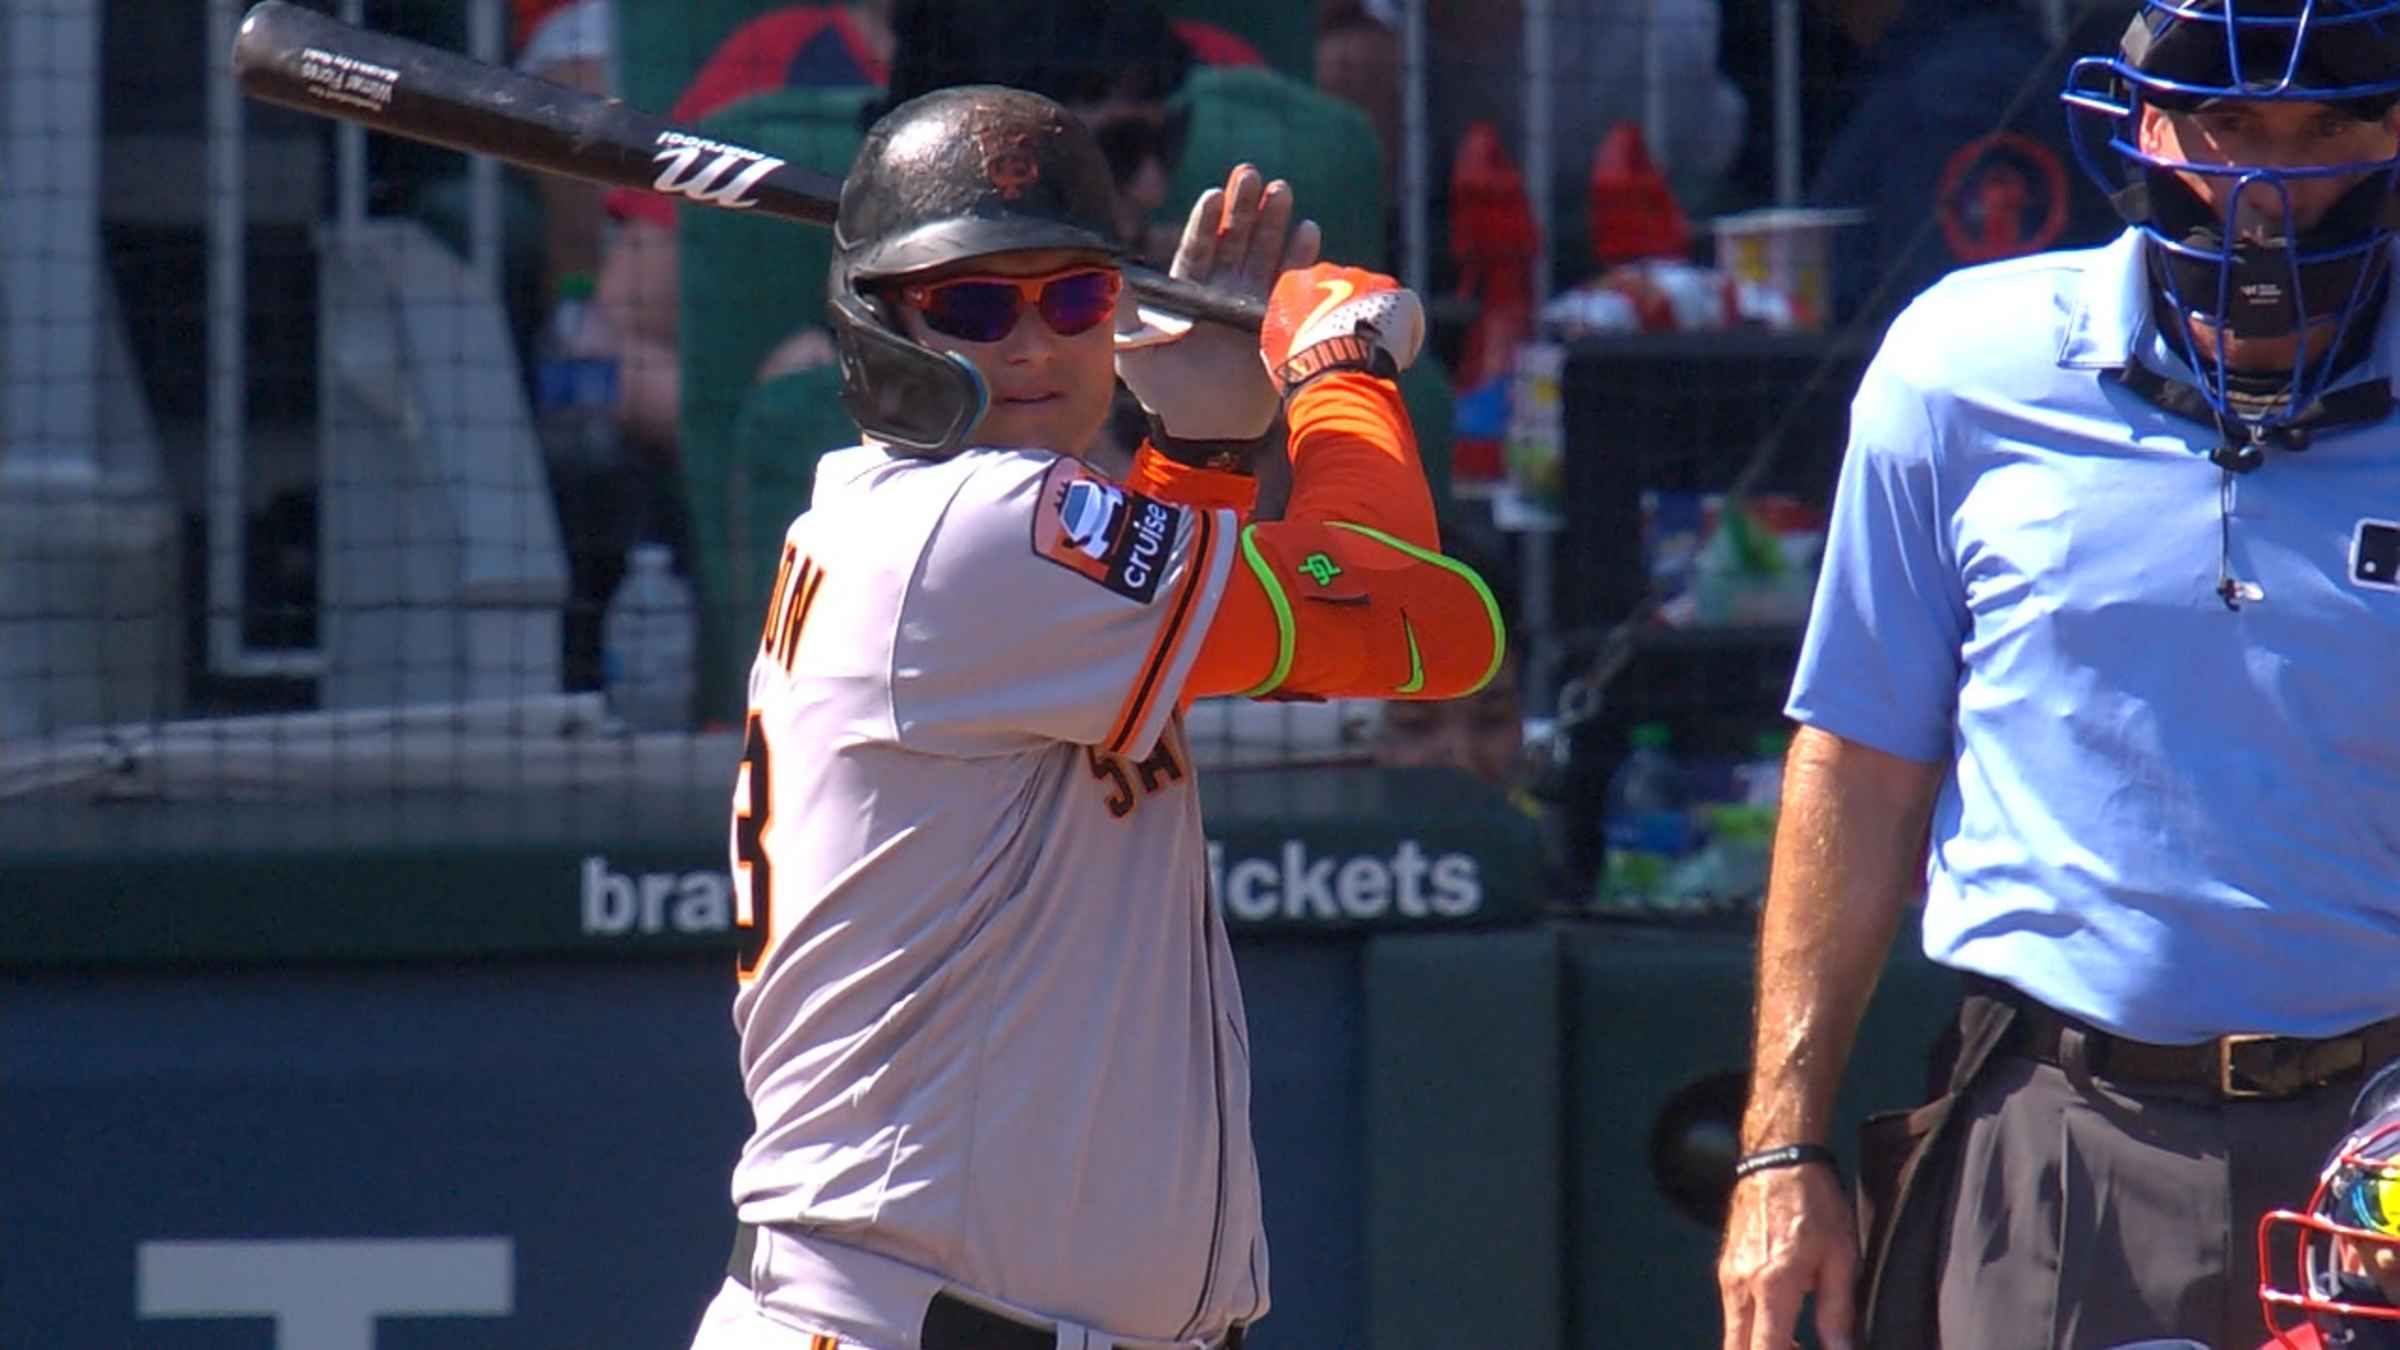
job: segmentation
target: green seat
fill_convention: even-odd
[[[693,208],[679,211],[681,408],[679,430],[684,480],[691,510],[694,571],[703,617],[702,716],[735,716],[740,702],[739,636],[759,622],[785,524],[804,506],[816,455],[855,441],[858,433],[833,399],[839,383],[828,369],[819,380],[771,381],[772,403],[750,411],[756,371],[774,347],[799,329],[826,326],[825,283],[830,260],[830,234],[826,230],[739,212]],[[844,176],[862,139],[861,114],[878,91],[865,89],[784,88],[743,99],[698,123],[705,134],[767,150],[803,168]],[[795,419],[817,442],[764,441],[791,430]]]
[[[1159,7],[1172,18],[1198,20],[1217,26],[1251,43],[1275,70],[1300,80],[1313,82],[1315,66],[1316,5],[1291,4],[1289,0],[1163,0]]]
[[[618,86],[628,104],[653,114],[665,115],[709,56],[742,24],[784,6],[777,0],[684,0],[680,3],[621,3],[614,6],[617,31],[616,54]]]
[[[712,52],[741,24],[783,6],[778,0],[685,0],[679,4],[622,4],[617,6],[619,83],[629,104],[663,115]],[[1169,0],[1161,6],[1169,15],[1211,22],[1248,40],[1277,69],[1297,79],[1313,79],[1315,40],[1313,6],[1292,5],[1285,0]]]
[[[1301,211],[1319,223],[1327,258],[1380,269],[1387,265],[1386,195],[1378,140],[1366,116],[1354,106],[1269,68],[1196,68],[1174,101],[1189,108],[1190,124],[1183,156],[1173,175],[1162,220],[1179,227],[1193,199],[1208,188],[1222,185],[1235,164],[1248,161],[1269,176],[1291,181]]]

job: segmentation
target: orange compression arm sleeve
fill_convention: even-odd
[[[1204,509],[1229,508],[1245,521],[1252,514],[1258,490],[1257,480],[1250,475],[1192,466],[1167,458],[1145,440],[1137,451],[1126,485],[1135,491],[1158,500]]]
[[[1505,641],[1496,604],[1475,572],[1440,555],[1432,502],[1397,385],[1359,372],[1322,376],[1295,395],[1289,409],[1293,489],[1283,520],[1243,527],[1231,578],[1184,689],[1186,698],[1219,695],[1449,699],[1480,689],[1498,668]]]

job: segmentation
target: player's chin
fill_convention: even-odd
[[[1048,450],[1077,455],[1097,434],[1106,416],[1106,406],[1090,407],[1087,401],[1060,394],[1040,398],[1014,399],[996,398],[987,410],[973,439],[992,448]]]

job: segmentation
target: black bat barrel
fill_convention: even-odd
[[[351,26],[283,0],[265,0],[246,13],[233,49],[234,70],[241,89],[250,97],[543,171],[822,225],[831,224],[838,201],[840,180],[791,166],[775,156],[687,133],[627,105],[432,47]]]
[[[701,136],[624,104],[430,46],[346,24],[284,0],[264,0],[246,13],[231,53],[237,84],[251,98],[358,124],[393,135],[499,159],[536,171],[683,198],[698,204],[831,227],[839,204],[840,178],[796,167],[766,152]],[[1263,323],[1264,303],[1174,279],[1146,267],[1128,266],[1126,280],[1144,300],[1177,314],[1254,331]]]

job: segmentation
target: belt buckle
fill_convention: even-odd
[[[2227,1100],[2245,1100],[2262,1099],[2280,1095],[2269,1088],[2238,1085],[2235,1080],[2235,1053],[2241,1045],[2280,1039],[2274,1035],[2254,1033],[2235,1033],[2222,1036],[2217,1041],[2218,1085],[2221,1097]]]

